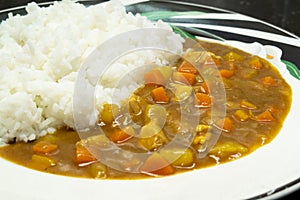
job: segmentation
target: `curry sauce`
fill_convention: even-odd
[[[72,130],[63,129],[29,143],[16,143],[0,148],[1,157],[20,165],[45,172],[69,176],[106,179],[133,179],[157,176],[164,176],[212,166],[235,160],[249,154],[262,146],[271,142],[279,132],[290,109],[292,92],[290,87],[282,77],[275,67],[266,60],[231,47],[213,43],[199,42],[207,52],[187,52],[184,57],[173,66],[159,66],[146,72],[144,76],[144,84],[130,95],[128,99],[120,104],[105,104],[99,115],[99,123],[95,130],[89,135],[84,137]],[[212,116],[218,100],[213,94],[215,81],[214,77],[219,77],[225,92],[225,112],[215,114],[219,117],[215,120]],[[218,139],[214,145],[207,149],[205,144],[218,133]],[[197,123],[194,127],[188,120],[181,120],[185,117],[191,119],[195,118]],[[201,55],[201,59],[193,60],[196,54]],[[138,155],[145,155],[141,159]],[[175,142],[175,138],[180,138]]]

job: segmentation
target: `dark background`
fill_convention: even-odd
[[[182,1],[196,3],[225,9],[243,14],[260,19],[282,28],[300,37],[300,0],[180,0]],[[12,1],[4,0],[0,0],[0,10],[22,5],[23,5],[32,1],[38,2],[47,2],[51,0],[18,0]],[[300,195],[300,190],[281,199],[290,200],[299,199],[295,197]],[[300,60],[300,54],[299,57]],[[273,175],[276,176],[276,174]]]

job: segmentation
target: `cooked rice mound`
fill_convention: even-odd
[[[63,0],[48,7],[40,7],[35,3],[28,4],[26,8],[27,14],[22,16],[9,14],[8,18],[0,24],[0,72],[1,76],[0,83],[0,145],[13,141],[31,141],[49,133],[53,133],[60,128],[65,127],[74,128],[72,105],[73,91],[77,73],[85,59],[95,48],[108,39],[120,33],[139,28],[156,27],[171,30],[169,26],[163,22],[153,23],[138,14],[126,13],[125,8],[119,1],[111,1],[104,5],[87,6],[67,0]],[[113,64],[112,68],[103,79],[108,81],[97,87],[97,108],[101,110],[101,105],[105,102],[111,102],[113,88],[118,75],[153,60],[158,63],[168,64],[168,60],[154,52],[145,54],[134,54]],[[180,36],[174,34],[172,39],[176,45],[171,48],[179,53],[182,48]]]

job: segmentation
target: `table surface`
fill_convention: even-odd
[[[180,0],[183,1],[197,3],[205,5],[212,6],[225,9],[232,11],[250,16],[255,18],[260,19],[282,28],[300,37],[300,0],[209,0],[211,1],[203,0]],[[0,10],[12,7],[23,5],[32,1],[30,0],[13,0],[15,1],[0,0]],[[281,199],[299,199],[295,197],[300,195],[300,190]],[[35,0],[35,2],[47,2],[51,0]]]

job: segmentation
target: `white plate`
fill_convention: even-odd
[[[291,110],[287,117],[280,133],[270,144],[266,145],[249,155],[238,160],[217,166],[176,175],[163,178],[157,178],[142,180],[98,180],[67,177],[44,173],[13,164],[0,158],[0,189],[1,199],[12,200],[18,199],[27,200],[40,200],[69,199],[78,200],[87,199],[91,200],[95,199],[150,199],[148,200],[158,199],[249,199],[256,197],[265,199],[283,196],[296,189],[300,188],[300,170],[299,147],[300,135],[295,128],[299,124],[300,114],[300,82],[295,78],[284,68],[281,67],[282,63],[279,61],[274,64],[279,66],[283,76],[292,88],[293,93]],[[241,48],[255,49],[256,53],[262,56],[265,50],[269,48],[259,44],[247,44],[238,42],[234,44]],[[260,50],[256,52],[258,45]],[[277,58],[281,56],[279,51]]]

